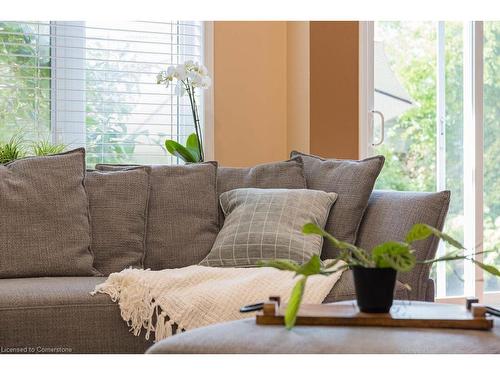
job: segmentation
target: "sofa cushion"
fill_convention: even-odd
[[[58,155],[20,159],[0,166],[0,278],[46,276],[88,276],[98,274],[92,266],[93,258],[90,249],[91,233],[87,195],[84,188],[85,158],[85,150],[81,148]]]
[[[308,189],[321,190],[328,192],[336,192],[338,196],[337,200],[331,211],[325,230],[338,239],[351,243],[355,242],[358,229],[375,182],[383,166],[385,160],[383,156],[377,156],[359,161],[330,159],[326,160],[316,156],[302,154],[293,150],[290,156],[303,158],[305,176]],[[338,251],[326,240],[323,246],[322,259],[331,259],[338,256]]]
[[[148,221],[146,235],[146,255],[144,263],[145,267],[154,270],[183,267],[199,263],[210,251],[218,232],[218,202],[216,186],[217,162],[206,162],[197,164],[177,165],[155,165],[151,167],[150,181],[151,185],[149,204]],[[126,168],[122,166],[98,164],[95,169],[102,170],[113,170]]]
[[[120,315],[120,309],[107,295],[99,294],[93,296],[89,294],[97,284],[104,282],[105,278],[101,277],[42,277],[44,278],[0,279],[0,348],[19,348],[20,352],[33,349],[33,353],[142,353],[153,343],[129,333],[129,328]]]
[[[323,241],[322,237],[318,235],[305,236],[302,232],[302,228],[305,223],[314,222],[323,229],[332,205],[338,194],[306,189],[261,189],[245,188],[237,189],[222,193],[220,200],[221,206],[226,218],[224,225],[219,234],[210,253],[200,264],[205,266],[256,267],[258,261],[274,259],[288,259],[303,263],[315,254],[320,255]]]
[[[434,193],[418,192],[374,191],[371,196],[358,233],[357,245],[369,251],[381,243],[388,241],[403,241],[409,229],[416,223],[425,223],[442,231],[450,200],[450,191],[445,191]],[[422,300],[427,298],[427,291],[430,267],[426,264],[419,264],[410,272],[398,274],[398,280],[410,285],[412,289],[409,293],[409,298]],[[417,260],[431,259],[435,256],[439,240],[436,236],[432,236],[423,241],[416,241],[413,246]]]
[[[108,275],[113,272],[118,272],[128,267],[143,268],[144,264],[146,232],[147,214],[150,185],[149,178],[150,168],[144,167],[136,167],[129,170],[107,172],[103,171],[87,171],[85,179],[85,185],[89,199],[92,233],[92,243],[91,248],[94,255],[94,267],[104,275]]]
[[[219,167],[217,174],[217,188],[219,197],[224,192],[239,188],[284,189],[306,189],[306,181],[304,175],[302,159],[297,158],[291,160],[262,164],[252,167],[245,168]],[[219,207],[220,220],[220,227],[222,227],[224,220],[224,216],[222,211]]]

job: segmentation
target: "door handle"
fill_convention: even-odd
[[[379,111],[375,110],[371,110],[371,113],[379,115],[381,120],[381,134],[380,139],[378,142],[374,142],[373,141],[372,146],[377,146],[381,145],[384,141],[385,125],[385,121],[383,113]]]

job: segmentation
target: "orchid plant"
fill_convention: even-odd
[[[204,161],[203,141],[195,93],[195,89],[206,89],[210,87],[211,83],[211,79],[205,66],[197,62],[187,61],[182,64],[169,66],[166,71],[161,71],[157,76],[157,84],[163,84],[168,88],[172,82],[176,81],[175,93],[179,96],[188,95],[189,99],[195,128],[195,132],[188,137],[185,146],[173,140],[165,140],[165,146],[167,151],[173,155],[178,157],[187,162],[195,163]]]

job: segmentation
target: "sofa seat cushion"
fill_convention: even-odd
[[[104,277],[45,277],[41,278],[0,279],[0,346],[4,348],[26,348],[34,353],[51,352],[76,353],[143,353],[152,343],[141,337],[135,337],[130,333],[126,323],[121,317],[118,305],[110,300],[109,296],[100,294],[91,297],[90,293],[96,285],[104,281]]]

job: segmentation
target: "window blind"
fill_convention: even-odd
[[[175,96],[174,87],[166,88],[156,83],[156,74],[171,64],[178,64],[188,60],[203,62],[203,26],[201,22],[182,21],[160,22],[133,22],[55,21],[50,22],[0,22],[0,35],[2,46],[0,53],[0,86],[2,102],[0,109],[2,138],[19,130],[33,138],[49,137],[52,142],[66,144],[70,148],[84,146],[87,151],[87,161],[90,166],[98,162],[163,164],[178,162],[176,158],[168,155],[163,146],[166,138],[182,141],[194,130],[188,98]],[[203,101],[200,96],[197,100],[203,115]]]

